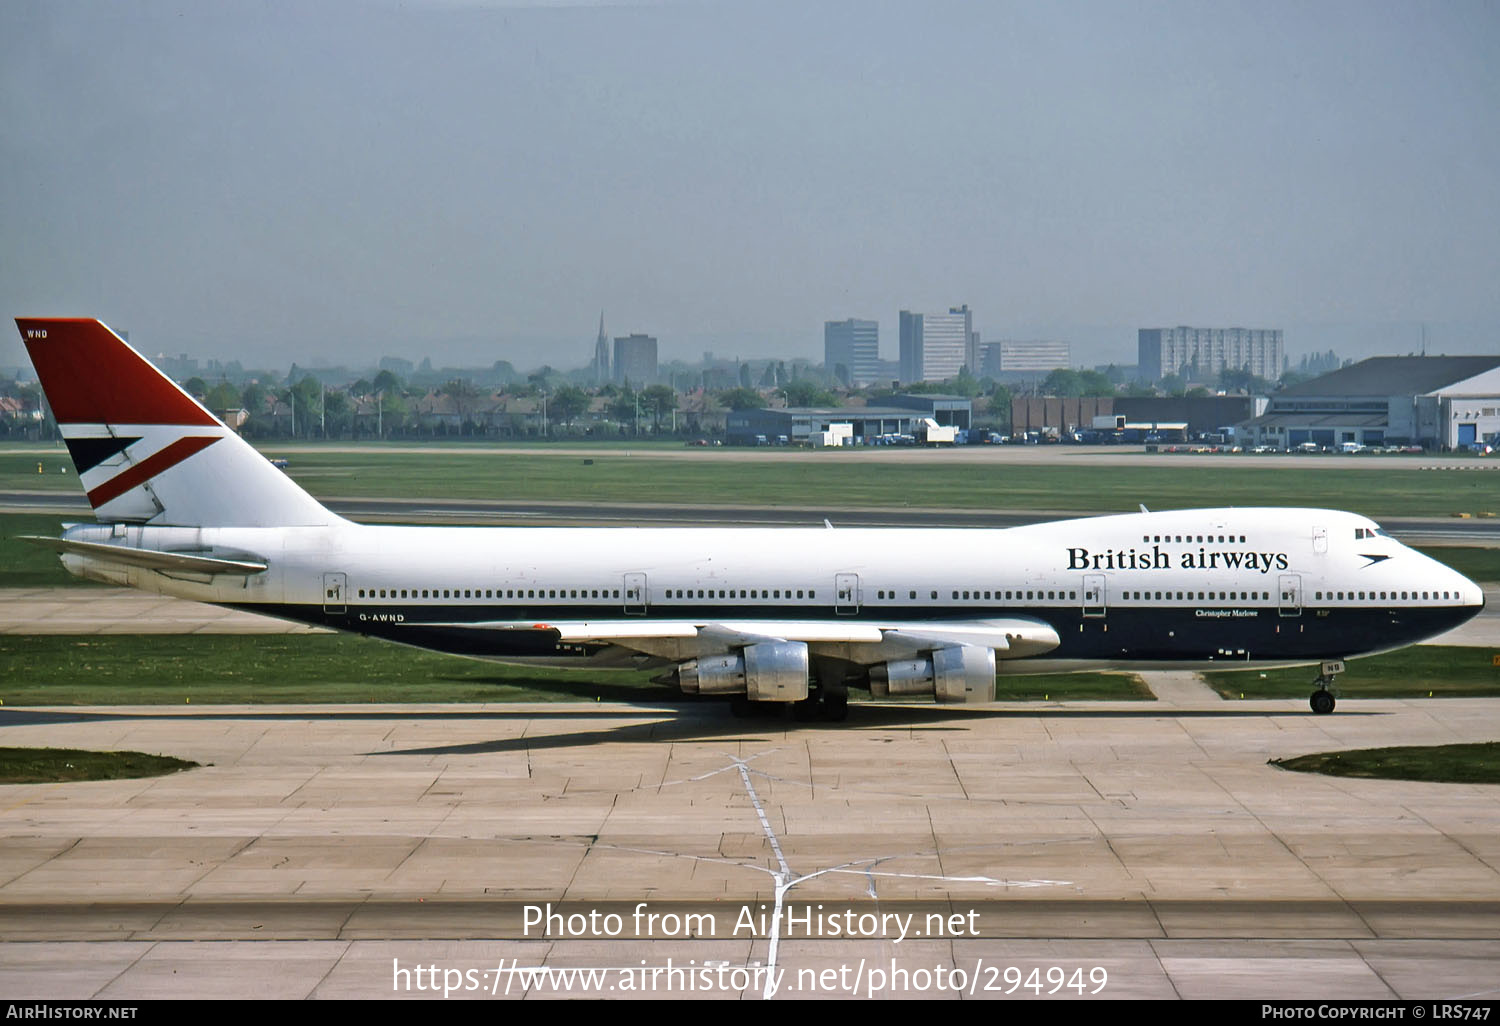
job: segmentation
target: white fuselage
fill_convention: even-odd
[[[1034,621],[1055,631],[1056,643],[1024,645],[1015,632],[1006,667],[1033,659],[1036,670],[1078,664],[1281,662],[1341,657],[1405,645],[1467,619],[1483,605],[1480,589],[1461,575],[1388,537],[1365,517],[1338,511],[1265,508],[1139,513],[998,529],[680,529],[420,527],[341,524],[314,528],[128,528],[124,543],[147,548],[255,553],[270,565],[266,574],[235,578],[109,567],[108,579],[186,598],[232,605],[434,647],[494,657],[579,659],[578,646],[509,652],[423,635],[424,628],[469,626],[521,632],[534,625],[589,624],[575,636],[619,640],[662,633],[661,624],[720,625],[780,638],[801,632],[840,657],[860,663],[861,628],[886,629]],[[683,658],[704,648],[654,640],[630,647],[667,658]],[[88,560],[69,555],[70,567],[86,574]]]

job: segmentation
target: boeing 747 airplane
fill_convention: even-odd
[[[790,703],[841,720],[851,685],[868,687],[875,696],[923,696],[944,704],[993,702],[996,674],[1116,668],[1242,668],[1305,663],[1319,667],[1310,707],[1329,714],[1336,703],[1329,686],[1347,658],[1398,648],[1442,633],[1472,618],[1484,605],[1481,590],[1469,579],[1391,538],[1366,516],[1318,508],[1221,508],[1132,513],[1000,529],[785,529],[512,528],[360,525],[331,513],[97,319],[18,319],[17,324],[98,522],[68,526],[60,538],[41,538],[76,576],[343,630],[438,651],[509,662],[596,668],[660,667],[688,693],[730,696],[744,702]]]

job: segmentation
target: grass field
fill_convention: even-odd
[[[58,536],[66,519],[55,515],[23,514],[0,514],[0,588],[25,588],[67,585],[99,586],[72,576],[63,567],[56,552],[19,540],[22,535]],[[86,514],[73,519],[83,522],[93,522],[92,516]]]
[[[1423,747],[1402,747],[1313,754],[1284,760],[1272,760],[1272,764],[1289,770],[1349,777],[1453,783],[1500,784],[1500,742],[1486,743]]]
[[[0,747],[0,784],[48,783],[99,780],[128,779],[162,775],[197,767],[197,763],[169,757],[136,752],[101,752],[73,749],[37,749]]]
[[[1413,646],[1392,653],[1347,661],[1346,672],[1337,679],[1337,692],[1345,698],[1489,697],[1500,694],[1500,666],[1494,665],[1492,649],[1454,646]],[[1301,667],[1282,670],[1204,673],[1205,681],[1222,696],[1232,699],[1305,698],[1312,693],[1316,667]]]
[[[6,706],[51,705],[463,702],[571,701],[588,700],[679,703],[693,700],[674,686],[650,683],[651,672],[550,670],[482,662],[420,651],[348,635],[274,636],[213,635],[117,636],[56,636],[0,636],[0,702]],[[998,689],[1000,700],[1071,699],[1150,699],[1139,678],[1129,674],[1071,674],[1046,677],[1000,678]]]
[[[432,453],[399,452],[374,445],[357,452],[336,452],[310,446],[296,450],[288,473],[315,496],[720,504],[841,508],[935,507],[1127,513],[1143,502],[1155,510],[1213,505],[1256,506],[1294,501],[1382,516],[1432,516],[1500,510],[1500,474],[1457,470],[1393,473],[1375,466],[1331,467],[1312,459],[1294,468],[1246,463],[1232,471],[1169,459],[1126,466],[949,463],[936,454],[930,462],[872,463],[863,452],[831,453],[811,459],[735,461],[732,451],[713,451],[692,459],[672,458],[651,449],[602,447],[591,457],[546,453],[498,454],[467,446],[445,446]],[[67,462],[64,450],[42,459],[46,474],[36,474],[37,456],[0,453],[0,489],[78,491],[76,479],[57,470]]]

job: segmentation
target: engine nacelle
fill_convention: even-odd
[[[994,652],[991,648],[966,645],[938,650],[933,653],[935,700],[939,703],[992,703],[995,698],[996,665]]]
[[[795,702],[807,699],[809,688],[809,653],[807,645],[801,642],[764,642],[744,647],[743,651],[748,699],[755,701]]]
[[[934,651],[930,658],[890,661],[872,668],[870,672],[871,693],[876,697],[908,695],[931,695],[937,703],[993,703],[995,694],[995,657],[992,648],[975,646],[955,646]]]
[[[680,664],[678,672],[680,685],[685,693],[717,694],[745,694],[752,701],[795,702],[807,699],[809,687],[809,655],[807,645],[801,642],[763,642],[747,646],[739,652],[703,657]]]
[[[681,664],[678,672],[681,689],[690,694],[730,694],[746,692],[745,659],[736,652],[692,660]]]
[[[930,695],[934,694],[933,663],[931,659],[895,660],[872,667],[870,671],[870,687],[872,695],[876,697],[919,695]]]

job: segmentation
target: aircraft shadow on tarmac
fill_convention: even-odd
[[[771,740],[776,735],[833,733],[891,729],[955,732],[977,719],[1114,719],[1131,720],[1229,718],[1308,718],[1303,709],[1164,709],[1147,702],[1140,709],[981,709],[950,707],[852,704],[845,723],[801,722],[788,715],[735,719],[723,701],[658,703],[624,710],[569,704],[553,708],[495,709],[326,710],[313,708],[305,711],[237,709],[232,711],[177,710],[114,712],[91,709],[73,710],[0,708],[0,727],[93,722],[165,720],[404,721],[423,723],[443,720],[482,721],[542,720],[555,722],[629,719],[635,721],[599,729],[579,729],[553,734],[368,752],[380,756],[501,753],[530,750],[558,749],[607,743],[663,743],[717,740]],[[1340,716],[1389,716],[1380,710],[1341,711]]]

